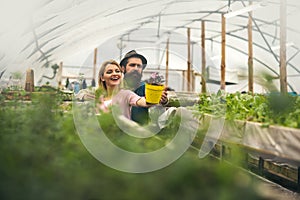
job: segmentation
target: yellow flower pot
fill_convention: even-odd
[[[157,104],[159,103],[164,89],[164,85],[154,85],[146,83],[145,86],[145,92],[146,102],[150,104]]]

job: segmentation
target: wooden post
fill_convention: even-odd
[[[93,79],[96,80],[96,75],[97,61],[97,48],[95,48],[94,51],[94,55],[93,70]]]
[[[183,78],[182,81],[182,89],[181,87],[182,91],[186,91],[187,90],[186,85],[186,84],[185,80],[186,82],[185,78]],[[186,76],[186,70],[182,70],[182,77],[187,77]]]
[[[264,159],[261,157],[259,157],[258,170],[259,175],[261,175],[261,177],[264,173]]]
[[[297,184],[297,191],[300,192],[300,167],[298,167],[298,171]]]
[[[280,90],[283,94],[287,93],[287,81],[286,62],[286,19],[286,0],[281,0],[280,9]]]
[[[60,89],[62,89],[63,88],[62,83],[62,74],[63,62],[61,62],[60,61],[57,75],[58,87]]]
[[[34,72],[33,70],[29,68],[29,69],[26,70],[26,76],[25,87],[25,91],[29,92],[33,92],[34,90]]]
[[[191,91],[194,92],[195,90],[195,74],[194,69],[191,69],[191,78],[192,86]]]
[[[188,40],[187,43],[188,41],[187,61],[187,91],[191,91],[191,86],[190,88],[191,84],[191,62],[190,47],[190,28],[188,28],[187,31]]]
[[[167,39],[166,52],[166,78],[165,83],[167,87],[168,85],[168,77],[169,63],[169,38]]]
[[[206,77],[207,79],[206,74],[206,61],[205,44],[205,21],[202,21],[201,24],[201,45],[202,49],[201,47],[202,55],[202,69],[201,84],[202,88],[201,86],[201,91],[202,93],[206,93]]]
[[[249,12],[248,25],[248,91],[253,94],[253,51],[252,34],[252,12],[253,11]],[[252,4],[251,0],[250,2],[250,6]]]
[[[221,45],[221,56],[222,54],[221,63],[221,75],[220,88],[221,90],[225,90],[225,72],[226,68],[225,61],[225,47],[226,49],[225,42],[226,29],[225,22],[226,24],[224,14],[222,14],[222,26],[221,35],[222,33],[221,38],[222,38],[221,43],[222,47]]]

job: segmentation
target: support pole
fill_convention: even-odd
[[[286,62],[286,25],[287,21],[286,16],[286,0],[281,0],[280,9],[280,90],[283,94],[287,93],[287,81]]]
[[[186,82],[185,78],[183,78],[182,81],[182,91],[187,89],[184,87],[186,86]],[[182,70],[182,77],[187,77],[186,76],[186,70]]]
[[[188,28],[187,31],[188,40],[187,43],[188,41],[187,57],[188,57],[187,60],[187,90],[190,91],[191,91],[191,57],[190,53],[191,55],[190,48],[191,48],[190,45],[191,47],[190,42],[191,44],[190,39],[190,28]]]
[[[169,64],[169,38],[167,39],[166,52],[166,78],[165,83],[167,87],[168,85],[168,78]]]
[[[206,77],[207,79],[206,74],[206,61],[205,44],[205,21],[201,21],[201,45],[202,49],[201,47],[202,57],[201,55],[202,61],[202,69],[201,84],[202,88],[201,86],[201,91],[202,93],[206,93]]]
[[[222,55],[221,60],[221,75],[220,88],[221,90],[225,90],[225,71],[226,67],[225,62],[225,38],[226,32],[225,28],[226,30],[225,22],[226,24],[224,14],[222,14],[222,27],[221,34],[222,32],[221,39],[222,37],[221,44],[221,57]]]
[[[297,184],[297,191],[300,192],[300,167],[298,167],[298,171]]]
[[[62,82],[62,76],[63,62],[61,62],[60,61],[57,75],[58,87],[59,89],[63,89]]]
[[[94,60],[93,65],[93,79],[92,82],[94,80],[95,82],[96,78],[96,74],[97,62],[97,48],[95,48],[94,51],[94,58],[93,62]]]
[[[26,76],[25,87],[25,91],[30,92],[34,92],[34,72],[33,70],[29,68],[29,69],[26,70]]]
[[[253,11],[249,12],[248,23],[248,92],[252,94],[253,94],[253,83],[254,85],[253,76],[253,47],[252,30],[252,12]],[[250,1],[250,6],[252,3],[252,1]]]

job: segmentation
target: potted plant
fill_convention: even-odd
[[[145,80],[145,92],[146,102],[150,104],[158,104],[160,100],[165,86],[164,85],[164,77],[157,72],[155,72],[151,74],[149,79]]]

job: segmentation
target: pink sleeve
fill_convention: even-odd
[[[125,93],[129,93],[127,94],[128,96],[129,104],[133,106],[136,106],[137,104],[137,102],[141,97],[136,94],[133,92],[129,90],[123,90],[127,92]]]
[[[129,90],[120,90],[112,99],[112,105],[119,105],[119,107],[121,111],[122,114],[129,119],[130,119],[131,111],[131,107],[137,105],[137,101],[142,97],[139,96],[133,92]]]

